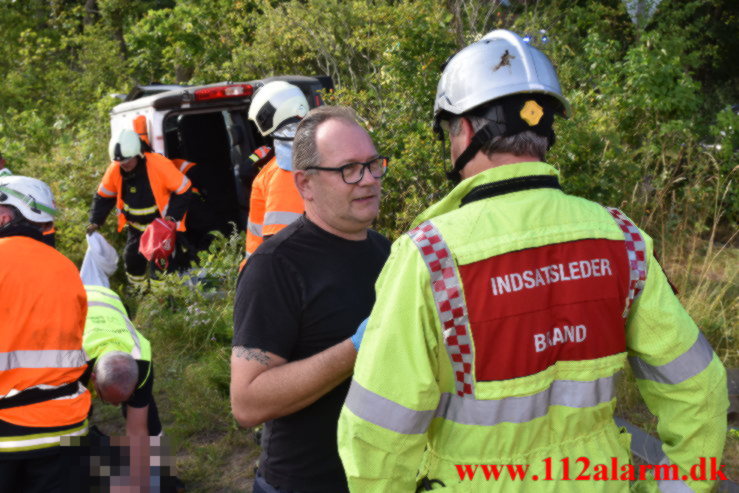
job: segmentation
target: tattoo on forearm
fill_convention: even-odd
[[[234,354],[239,358],[256,361],[263,365],[268,366],[271,360],[270,356],[264,350],[253,348],[247,348],[243,346],[235,346],[233,349]]]

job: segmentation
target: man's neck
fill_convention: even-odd
[[[479,151],[478,153],[464,168],[460,174],[463,179],[469,178],[489,169],[505,165],[526,162],[538,162],[542,160],[539,157],[530,155],[517,155],[509,153],[494,153],[491,158]]]
[[[349,232],[337,229],[321,219],[321,217],[309,208],[307,204],[305,214],[308,220],[309,220],[317,226],[327,232],[344,239],[352,241],[361,241],[367,239],[368,233],[368,228],[353,232]]]

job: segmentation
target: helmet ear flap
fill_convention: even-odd
[[[255,118],[255,122],[260,132],[264,134],[273,126],[273,122],[276,111],[276,109],[269,100],[258,110]]]

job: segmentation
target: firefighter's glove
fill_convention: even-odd
[[[86,229],[86,235],[90,235],[95,232],[99,230],[100,226],[100,225],[93,223],[89,223]]]
[[[368,317],[360,324],[355,334],[350,338],[355,348],[358,352],[361,344],[368,321]]]

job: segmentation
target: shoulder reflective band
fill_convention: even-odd
[[[429,270],[432,290],[442,328],[445,344],[455,373],[457,394],[461,396],[473,394],[473,385],[472,368],[473,358],[471,341],[468,330],[468,318],[466,305],[461,292],[461,285],[452,256],[441,234],[431,221],[427,221],[407,233],[419,250],[425,263]]]
[[[112,309],[119,313],[124,321],[134,342],[134,347],[131,352],[131,356],[135,359],[141,359],[141,345],[134,326],[126,314],[117,307],[111,304],[105,303],[103,302],[91,301],[87,303],[89,307],[103,307]]]
[[[70,437],[87,435],[88,431],[88,423],[86,419],[80,426],[60,431],[8,437],[0,437],[0,453],[7,452],[17,452],[33,450],[58,446],[64,437]]]
[[[181,184],[178,189],[173,193],[178,194],[184,193],[187,189],[189,187],[190,183],[189,179],[187,177],[183,177]]]
[[[258,237],[262,237],[262,230],[263,226],[260,224],[249,221],[247,225],[247,229],[251,234],[256,236]]]
[[[443,393],[435,410],[418,411],[410,409],[368,390],[353,380],[345,403],[348,409],[360,418],[379,426],[401,434],[418,434],[425,433],[433,419],[438,417],[453,422],[466,425],[492,426],[504,423],[525,423],[546,415],[551,406],[562,406],[574,408],[587,408],[611,401],[614,397],[616,375],[589,381],[555,380],[545,389],[532,395],[519,397],[510,397],[494,400],[480,400],[448,393]]]
[[[712,361],[714,352],[711,346],[702,333],[699,333],[697,340],[688,350],[670,362],[660,366],[654,366],[647,363],[641,358],[634,356],[629,356],[628,358],[634,374],[638,378],[668,384],[678,384],[702,372]]]
[[[86,291],[95,293],[112,299],[122,303],[121,299],[117,294],[111,293],[108,289],[101,286],[88,284],[84,286]]]
[[[76,349],[74,350],[22,350],[0,353],[0,371],[5,371],[20,368],[75,368],[87,365],[82,349]]]
[[[630,266],[630,278],[629,289],[625,303],[625,308],[622,317],[627,318],[632,305],[643,289],[646,279],[647,272],[646,255],[646,244],[641,234],[636,226],[618,209],[607,207],[608,212],[612,215],[616,223],[623,232],[626,246],[627,254]]]
[[[191,168],[197,164],[186,160],[181,163],[179,167],[179,171],[184,174],[186,174],[190,169]]]
[[[265,214],[264,225],[268,225],[281,224],[288,225],[302,216],[301,213],[278,211],[270,211]]]
[[[115,193],[109,190],[102,185],[100,185],[98,189],[98,194],[105,197],[110,198],[114,197],[117,195]]]

